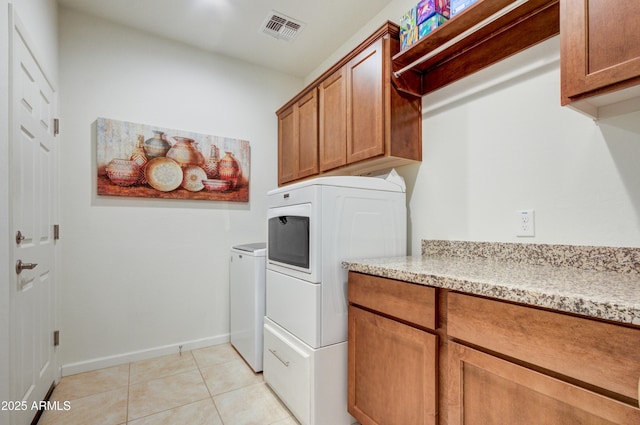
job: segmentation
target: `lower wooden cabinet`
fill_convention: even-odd
[[[348,411],[363,425],[377,424],[382,425],[437,425],[437,336],[429,333],[351,305],[349,309],[348,382]]]
[[[458,293],[450,293],[447,300],[448,336],[469,345],[477,346],[505,357],[512,358],[579,382],[590,385],[632,401],[637,407],[638,393],[638,381],[640,377],[640,329],[541,309]]]
[[[376,424],[503,425],[575,425],[640,424],[640,327],[609,322],[415,284],[349,272],[348,411],[364,425]]]
[[[502,425],[507,424],[530,425],[600,425],[613,424],[628,425],[640,423],[640,409],[631,406],[550,376],[450,341],[448,345],[449,383],[449,402],[448,417],[450,425]]]

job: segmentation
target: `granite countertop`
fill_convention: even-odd
[[[491,258],[439,255],[433,255],[423,249],[423,256],[370,259],[361,259],[343,262],[343,266],[351,271],[478,295],[592,317],[640,326],[640,274],[587,269],[564,265],[530,264],[498,258]]]

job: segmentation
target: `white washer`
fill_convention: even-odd
[[[266,242],[234,246],[231,250],[229,274],[230,310],[230,342],[255,372],[263,371],[263,327],[265,312],[265,266]]]
[[[268,193],[268,237],[266,287],[267,291],[264,342],[264,380],[287,406],[302,425],[349,425],[356,422],[347,411],[348,383],[348,304],[347,295],[348,273],[341,265],[342,261],[363,258],[404,256],[406,252],[406,192],[404,181],[393,172],[386,179],[355,176],[320,177],[276,189]]]

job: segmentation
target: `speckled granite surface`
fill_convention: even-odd
[[[526,264],[558,266],[569,266],[587,270],[608,271],[627,273],[640,273],[640,248],[581,246],[569,245],[530,244],[456,241],[442,240],[422,240],[422,255],[433,255],[466,258],[482,258],[508,261]]]
[[[580,255],[570,255],[567,263],[553,256],[552,261],[539,261],[539,257],[531,256],[532,261],[518,257],[528,249],[547,250],[539,245],[531,245],[527,247],[515,246],[524,244],[505,244],[508,251],[521,253],[515,258],[506,258],[500,255],[486,255],[489,252],[504,252],[500,248],[489,247],[487,243],[481,243],[467,252],[462,250],[446,251],[452,248],[452,243],[440,244],[436,240],[427,242],[437,242],[426,251],[423,243],[424,256],[418,257],[402,257],[375,259],[362,259],[343,263],[347,269],[358,272],[505,300],[629,324],[640,325],[640,266],[631,261],[625,266],[612,266],[619,271],[611,271],[611,266],[601,266],[617,256],[607,256],[608,260],[594,262]],[[619,254],[621,258],[633,258],[640,249],[623,248],[625,254]],[[571,252],[591,252],[578,249]],[[564,247],[555,252],[566,252]],[[618,248],[608,248],[603,251],[614,250]],[[440,249],[447,244],[447,250]],[[476,255],[479,251],[486,254]]]

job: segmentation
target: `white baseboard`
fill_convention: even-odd
[[[182,345],[182,351],[185,352],[196,349],[230,342],[230,338],[229,334],[224,334],[218,336],[183,342],[157,347],[89,360],[75,363],[65,364],[60,366],[62,377],[95,370],[166,355],[179,353]]]

